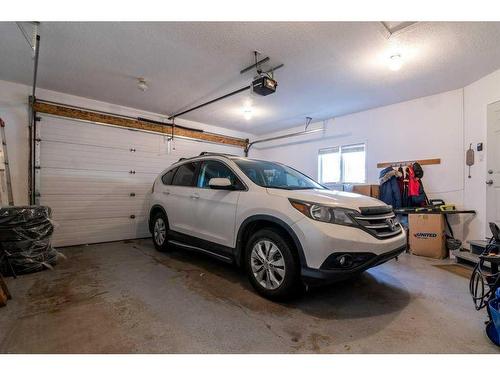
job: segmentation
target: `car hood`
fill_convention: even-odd
[[[385,206],[386,204],[378,199],[354,193],[340,191],[319,189],[297,190],[291,190],[267,188],[268,194],[315,203],[357,210],[359,211],[360,207],[364,207]]]

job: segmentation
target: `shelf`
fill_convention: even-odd
[[[462,263],[472,265],[474,266],[479,263],[479,259],[480,261],[479,255],[473,253],[469,251],[454,250],[452,253],[457,259],[457,263]],[[491,267],[490,263],[485,261],[484,266],[489,269]]]

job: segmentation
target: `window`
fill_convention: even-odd
[[[290,190],[313,189],[324,189],[323,187],[308,177],[293,169],[282,164],[264,161],[247,159],[238,159],[234,161],[248,178],[249,178],[256,184],[263,187]]]
[[[318,158],[319,178],[321,183],[362,183],[366,182],[365,153],[365,144],[356,144],[334,147],[320,150]]]
[[[162,182],[166,185],[171,185],[173,177],[175,173],[176,169],[173,169],[169,171],[162,176]]]
[[[319,150],[319,179],[321,183],[326,183],[341,182],[340,156],[340,150],[339,146],[334,148]]]
[[[232,185],[239,189],[244,188],[242,184],[233,172],[223,163],[218,161],[211,160],[203,162],[198,179],[197,187],[202,188],[208,188],[210,179],[215,178],[227,178],[231,181]]]
[[[187,163],[178,167],[176,172],[173,178],[172,185],[183,186],[194,186],[194,177],[196,169],[196,163]]]

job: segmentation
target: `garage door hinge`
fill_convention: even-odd
[[[40,142],[43,140],[40,138],[36,138],[35,140],[36,142]]]
[[[129,172],[130,174],[134,174],[137,172],[134,170],[130,170]]]
[[[37,169],[41,169],[43,167],[40,166],[36,166],[33,168]]]
[[[135,197],[136,194],[132,192],[133,193],[130,193],[131,198],[132,197]]]
[[[35,116],[35,121],[39,121],[38,122],[42,120],[43,119],[39,116]]]
[[[135,219],[136,216],[134,215],[130,215],[130,216],[131,219]]]
[[[130,152],[136,152],[136,149],[134,148],[130,148]]]

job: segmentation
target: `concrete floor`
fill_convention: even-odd
[[[236,269],[201,255],[180,251],[164,255],[155,251],[150,240],[136,240],[61,249],[67,258],[54,269],[7,280],[14,298],[0,312],[0,353],[293,353],[297,352],[340,353],[499,353],[498,349],[490,343],[484,333],[485,311],[476,312],[468,295],[468,279],[432,266],[446,262],[406,255],[369,271],[354,280],[313,290],[293,303],[279,304],[268,301],[255,294],[244,276]]]

